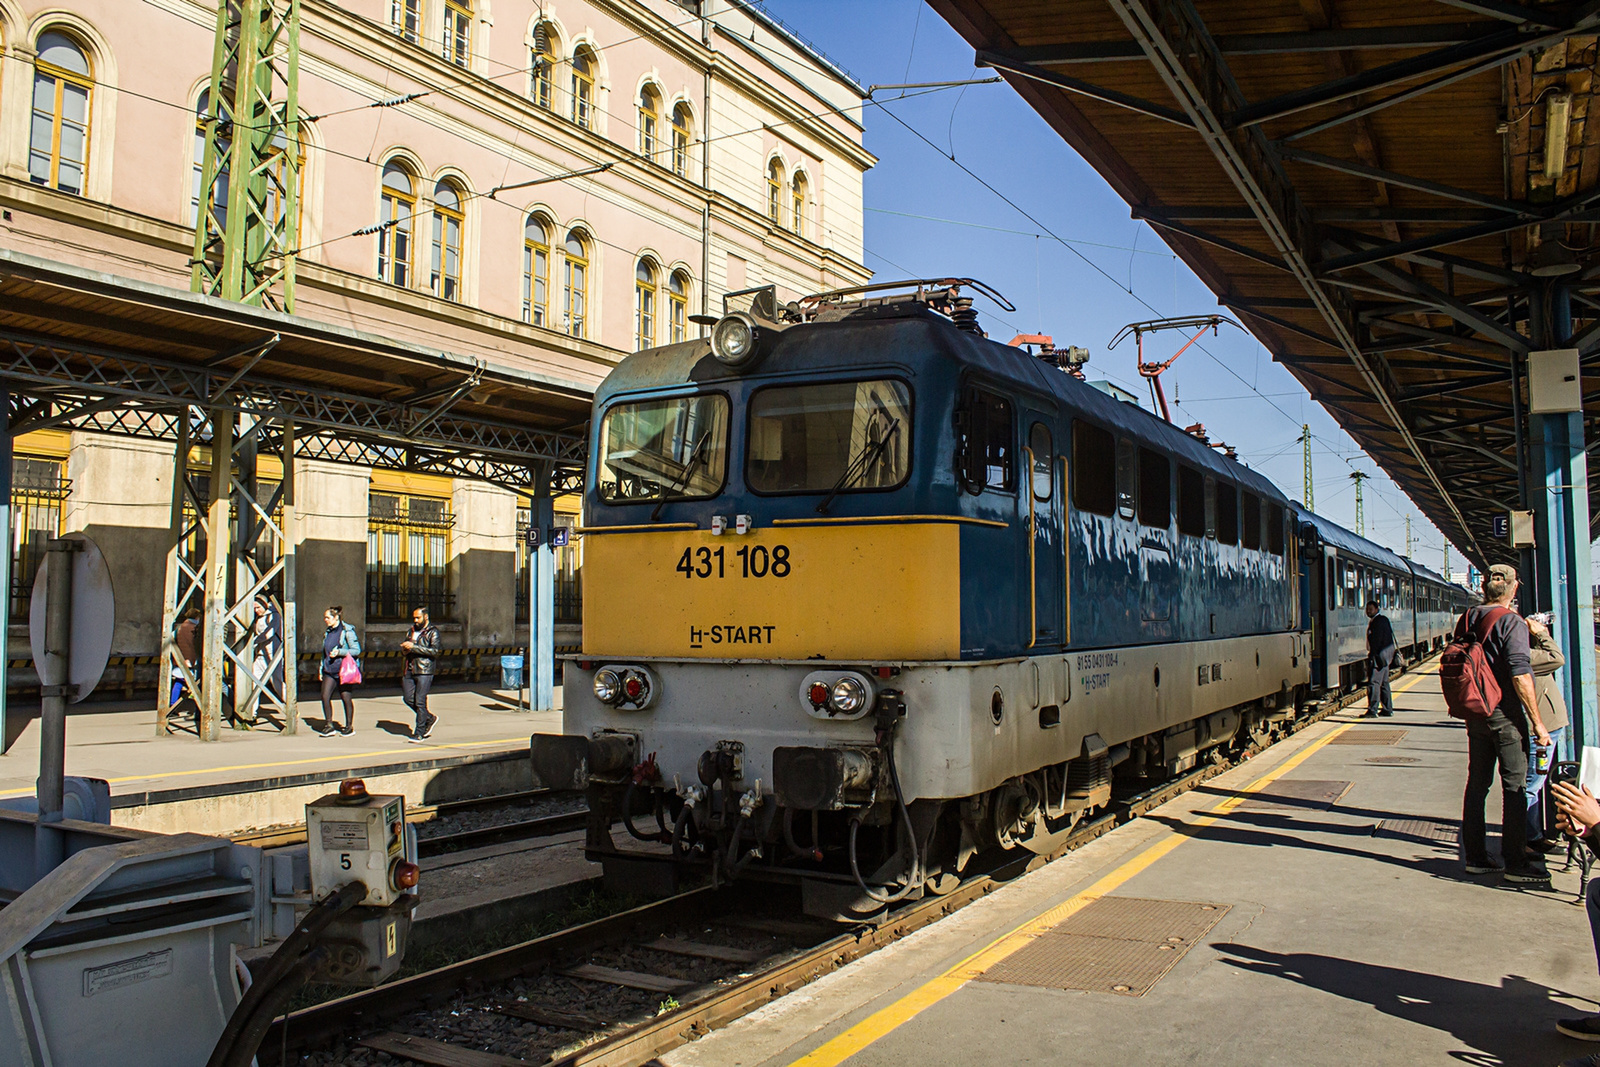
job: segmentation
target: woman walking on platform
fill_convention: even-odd
[[[353,715],[352,688],[361,681],[360,644],[353,626],[342,622],[342,606],[331,606],[325,611],[324,618],[327,627],[323,643],[324,654],[320,669],[322,704],[326,721],[319,731],[320,736],[329,737],[336,735],[348,736],[353,733]],[[334,727],[332,698],[336,689],[343,703],[344,723],[343,727]]]

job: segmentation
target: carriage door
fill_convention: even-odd
[[[1029,557],[1032,574],[1032,604],[1033,632],[1030,647],[1037,648],[1065,642],[1065,531],[1063,519],[1064,487],[1055,475],[1058,469],[1051,431],[1043,422],[1034,422],[1029,432],[1026,458],[1028,465],[1028,500],[1031,536]]]

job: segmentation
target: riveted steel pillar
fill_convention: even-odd
[[[228,643],[225,629],[229,620],[228,587],[233,564],[230,482],[233,459],[235,415],[231,410],[212,409],[211,467],[204,589],[203,648],[199,707],[198,734],[202,740],[213,741],[219,738],[223,703],[223,689],[230,672],[226,671]]]
[[[283,688],[281,695],[286,733],[298,733],[298,642],[296,568],[296,551],[299,535],[295,493],[295,429],[292,421],[285,420],[282,431],[280,452],[282,468],[281,495],[281,533],[280,556],[282,573],[279,609],[282,622]]]
[[[550,543],[554,525],[553,500],[551,494],[552,466],[546,462],[534,466],[533,498],[530,503],[530,526],[539,532],[539,544],[531,553],[529,564],[529,662],[524,664],[529,680],[530,709],[534,711],[552,710],[555,663],[554,640],[554,551]]]
[[[8,636],[12,597],[12,557],[15,543],[12,531],[11,499],[13,470],[12,437],[9,428],[10,397],[8,392],[0,385],[0,528],[5,534],[4,550],[0,552],[0,594],[3,598],[4,610],[0,614],[0,755],[4,755],[7,747],[7,697],[9,678],[9,647]]]
[[[1538,543],[1535,548],[1539,603],[1554,612],[1552,634],[1566,657],[1566,665],[1554,676],[1567,703],[1572,724],[1567,743],[1569,755],[1580,753],[1583,746],[1600,744],[1600,726],[1597,722],[1596,664],[1590,555],[1588,485],[1582,411],[1530,414],[1530,439],[1539,464],[1534,482]],[[1572,335],[1568,292],[1563,286],[1550,293],[1549,338],[1558,346]]]
[[[159,738],[168,732],[174,682],[182,680],[191,696],[198,692],[198,680],[192,676],[176,645],[176,634],[197,589],[196,576],[184,555],[184,543],[189,524],[185,505],[191,499],[188,472],[192,410],[184,407],[177,429],[166,561],[160,659],[157,675],[157,704],[156,733]],[[201,510],[196,506],[197,521]]]

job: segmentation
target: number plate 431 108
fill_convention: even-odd
[[[730,552],[726,545],[713,548],[706,546],[685,548],[676,566],[675,570],[687,579],[756,578],[787,578],[791,573],[790,546],[778,543],[769,549],[762,545],[744,545]]]

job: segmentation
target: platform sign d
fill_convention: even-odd
[[[82,542],[82,549],[70,553],[46,552],[36,575],[30,604],[29,629],[32,658],[42,686],[69,686],[67,698],[72,704],[83,700],[94,690],[105,670],[111,649],[115,617],[115,601],[111,576],[104,557],[96,544],[84,534],[67,534],[63,539]],[[45,655],[46,635],[46,606],[48,598],[48,571],[53,561],[64,556],[71,559],[72,567],[71,632],[67,661],[66,677],[60,677],[58,657]]]
[[[540,541],[540,531],[538,525],[529,525],[526,531],[525,538],[526,546],[531,550],[535,550],[539,547]]]

